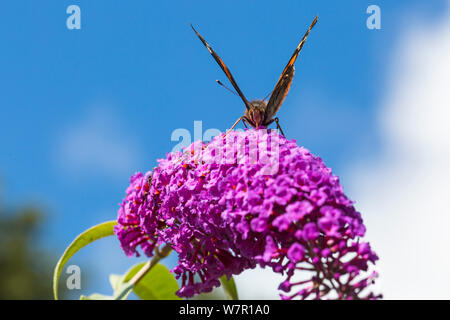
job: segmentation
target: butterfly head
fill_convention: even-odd
[[[253,127],[257,128],[264,124],[265,123],[265,119],[267,102],[262,100],[254,100],[250,102],[250,107],[246,112],[246,117],[248,121]]]

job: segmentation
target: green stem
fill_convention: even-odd
[[[157,247],[155,250],[155,254],[152,259],[147,262],[135,275],[131,280],[124,284],[124,286],[114,293],[113,300],[121,300],[125,299],[137,284],[156,264],[162,259],[168,256],[171,250],[172,250],[170,246],[166,245],[163,249],[159,250]]]
[[[134,287],[160,260],[168,256],[171,250],[171,247],[167,245],[163,249],[159,250],[158,247],[155,251],[155,254],[152,259],[147,262],[136,274],[129,282],[131,285],[132,283]]]

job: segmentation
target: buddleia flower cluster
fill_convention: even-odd
[[[197,141],[184,150],[167,154],[151,172],[134,174],[118,213],[118,225],[114,229],[127,256],[139,255],[138,248],[150,258],[158,246],[169,245],[178,255],[178,263],[172,271],[182,284],[177,296],[189,297],[202,292],[208,292],[220,285],[219,278],[224,275],[230,277],[257,266],[270,268],[286,277],[279,287],[282,299],[375,299],[381,297],[372,292],[370,287],[376,276],[371,267],[378,258],[368,243],[362,240],[366,230],[360,214],[344,193],[338,179],[319,157],[274,131],[262,129],[253,129],[244,131],[234,131],[217,136],[207,143]]]

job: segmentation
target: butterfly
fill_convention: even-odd
[[[284,134],[280,127],[278,117],[274,117],[280,108],[291,86],[295,70],[294,65],[299,53],[302,49],[311,30],[317,22],[317,15],[295,50],[277,82],[273,91],[271,92],[269,100],[263,99],[262,100],[258,99],[248,101],[237,84],[230,71],[222,60],[203,37],[199,34],[191,24],[193,30],[224,72],[236,91],[244,103],[246,109],[244,115],[239,118],[230,129],[231,130],[242,120],[245,126],[246,123],[255,128],[268,126],[275,121],[278,128],[284,136]],[[221,85],[224,85],[218,80],[216,81]]]

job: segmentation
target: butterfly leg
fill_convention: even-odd
[[[239,122],[244,120],[244,116],[241,116],[233,125],[225,134],[224,137],[231,131],[234,129],[234,128]]]
[[[276,118],[274,118],[275,123],[276,121],[277,128],[285,138],[285,135],[279,124],[279,119],[277,116]]]
[[[247,120],[246,122],[245,118],[243,118],[242,121],[246,129],[248,129],[247,124]]]

